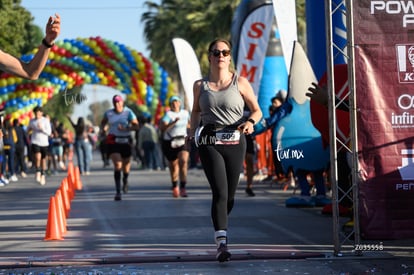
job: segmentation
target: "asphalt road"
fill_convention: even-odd
[[[187,190],[189,198],[172,198],[168,171],[139,171],[135,163],[130,175],[130,186],[128,194],[123,195],[122,201],[114,201],[113,173],[110,167],[103,169],[99,158],[96,154],[91,175],[81,177],[82,190],[75,190],[66,221],[67,232],[62,235],[62,240],[45,240],[50,200],[61,188],[62,182],[68,175],[66,171],[48,177],[46,186],[41,186],[35,182],[33,172],[28,177],[0,188],[0,274],[98,274],[271,274],[414,274],[414,240],[381,240],[364,242],[368,244],[383,244],[384,251],[364,252],[362,256],[354,256],[352,243],[343,244],[343,257],[333,256],[332,217],[321,215],[320,208],[285,208],[284,200],[294,194],[291,188],[284,192],[279,185],[268,182],[256,182],[254,188],[256,197],[247,197],[244,191],[245,182],[242,178],[237,194],[235,206],[229,221],[229,246],[233,258],[229,263],[220,264],[215,261],[215,248],[210,213],[210,192],[203,171],[198,169],[190,170]],[[341,218],[341,222],[346,222],[348,218]]]

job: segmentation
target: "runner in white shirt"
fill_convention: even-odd
[[[188,111],[181,108],[181,99],[177,96],[173,96],[169,99],[171,111],[167,111],[161,121],[160,126],[162,133],[162,151],[168,161],[172,186],[173,197],[187,197],[186,187],[189,151],[189,147],[186,143],[187,132],[190,126],[190,116]],[[178,187],[178,181],[180,181],[180,187]]]
[[[42,185],[46,184],[45,172],[47,168],[47,158],[49,143],[49,137],[51,134],[51,122],[47,117],[43,116],[43,112],[42,107],[38,106],[33,109],[35,116],[30,122],[28,126],[28,132],[31,133],[31,151],[33,156],[34,164],[36,172],[36,181]]]

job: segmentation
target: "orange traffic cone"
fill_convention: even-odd
[[[74,172],[75,177],[74,177],[75,179],[74,186],[76,190],[82,190],[83,186],[82,185],[81,177],[80,176],[80,172],[78,167],[77,167],[73,170],[75,170],[75,174]]]
[[[75,191],[73,185],[73,181],[72,181],[70,176],[66,176],[62,181],[62,182],[65,186],[65,190],[67,191],[69,199],[72,201],[75,195]]]
[[[55,195],[57,207],[57,214],[59,222],[60,222],[62,235],[64,235],[67,231],[67,226],[65,210],[64,208],[62,195],[60,189],[58,189]]]
[[[62,198],[64,208],[65,212],[65,216],[67,217],[69,216],[69,212],[71,208],[70,204],[70,200],[67,189],[67,180],[63,179],[60,186]]]
[[[70,148],[68,156],[68,161],[71,162],[73,161],[73,157],[74,153],[72,148],[71,150]]]
[[[74,167],[75,169],[73,162],[69,162],[68,165],[68,176],[73,177],[74,175]]]
[[[72,161],[68,165],[68,173],[67,177],[68,181],[68,184],[70,188],[74,188],[76,179],[75,172],[75,168]]]
[[[45,236],[44,240],[63,240],[62,233],[61,235],[60,227],[57,215],[57,210],[55,198],[53,195],[50,199],[48,218]]]

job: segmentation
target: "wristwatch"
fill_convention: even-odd
[[[253,124],[254,126],[255,124],[255,120],[251,119],[253,118],[248,118],[247,121]]]
[[[54,43],[50,44],[47,42],[45,38],[43,38],[42,43],[46,48],[52,48],[54,45]]]

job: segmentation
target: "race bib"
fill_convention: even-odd
[[[232,145],[239,144],[240,138],[240,131],[238,130],[219,130],[221,131],[217,131],[215,136],[216,138],[215,144],[218,145]]]
[[[129,138],[127,137],[115,137],[115,143],[124,144],[129,143]]]
[[[178,137],[180,138],[175,138],[171,140],[171,148],[178,148],[185,145],[185,137]]]

